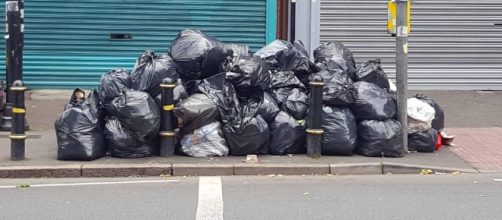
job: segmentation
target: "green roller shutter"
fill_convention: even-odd
[[[163,53],[167,51],[171,42],[182,28],[200,29],[222,41],[249,45],[253,51],[261,47],[275,35],[275,16],[275,3],[270,0],[212,0],[154,0],[150,1],[134,0],[30,0],[25,2],[25,35],[24,78],[29,88],[56,88],[97,87],[101,74],[112,68],[132,68],[135,60],[144,50],[148,49]],[[2,78],[5,71],[2,57]],[[2,44],[2,53],[4,54],[4,44]]]

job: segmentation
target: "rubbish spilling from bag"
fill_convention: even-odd
[[[312,90],[311,82],[316,78],[323,85],[320,121],[322,130],[321,151],[323,155],[350,155],[357,154],[374,157],[401,157],[406,153],[403,149],[401,124],[397,120],[397,111],[395,87],[386,74],[378,58],[357,64],[351,51],[341,43],[336,41],[323,43],[313,51],[312,59],[301,41],[291,42],[276,40],[251,54],[248,46],[223,42],[199,30],[184,29],[172,42],[167,54],[147,50],[137,58],[132,69],[112,69],[101,76],[100,86],[86,97],[82,89],[76,89],[64,111],[55,122],[58,145],[58,160],[94,160],[108,155],[121,158],[140,158],[160,155],[163,138],[171,138],[177,154],[193,157],[220,157],[225,156],[306,154],[307,150],[307,128],[313,118],[310,114]],[[418,95],[408,101],[408,129],[410,151],[433,152],[442,146],[443,141],[453,140],[444,131],[444,113],[439,104],[429,97]]]

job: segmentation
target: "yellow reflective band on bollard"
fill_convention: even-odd
[[[17,134],[16,135],[12,134],[8,136],[10,137],[9,138],[13,140],[22,140],[27,139],[28,136],[27,135]]]
[[[175,88],[176,86],[176,84],[160,84],[160,87],[163,88]]]
[[[14,86],[9,89],[11,91],[26,91],[27,89],[27,87],[21,86]]]
[[[325,132],[321,129],[306,129],[306,132],[307,134],[319,136],[323,134]]]
[[[16,114],[19,114],[26,113],[26,110],[22,108],[13,108],[12,112]]]
[[[165,131],[161,131],[160,133],[159,131],[159,136],[164,137],[175,137],[176,135],[176,133],[175,132]]]
[[[170,104],[172,105],[164,105],[163,108],[164,111],[170,111],[174,109],[174,104]]]

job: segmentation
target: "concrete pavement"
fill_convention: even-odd
[[[245,157],[235,157],[213,158],[206,159],[177,156],[170,158],[162,158],[158,157],[135,159],[122,159],[107,157],[90,162],[73,162],[56,160],[56,152],[57,146],[54,132],[53,123],[67,102],[70,91],[56,93],[52,91],[29,91],[27,103],[28,120],[32,129],[30,138],[27,142],[27,161],[9,161],[9,145],[8,133],[0,132],[0,177],[28,177],[123,176],[146,176],[169,175],[182,176],[205,175],[258,175],[281,174],[299,175],[306,174],[332,174],[336,175],[353,174],[412,173],[420,173],[422,169],[429,169],[439,172],[502,172],[502,160],[500,156],[500,138],[501,130],[495,127],[502,125],[501,109],[497,106],[502,106],[502,92],[493,91],[410,91],[410,94],[422,93],[434,98],[442,105],[446,113],[446,132],[459,135],[455,142],[457,146],[446,148],[433,154],[412,153],[403,158],[371,158],[355,155],[351,157],[324,156],[323,158],[315,160],[302,155],[286,156],[259,156],[259,163],[244,163]],[[479,143],[483,143],[488,147],[480,148]],[[467,125],[467,128],[453,128]]]
[[[366,176],[277,176],[247,177],[243,176],[221,177],[221,181],[212,184],[195,177],[145,178],[86,178],[64,179],[0,179],[0,219],[20,220],[27,219],[182,219],[205,219],[197,215],[203,207],[222,206],[223,212],[211,213],[211,208],[205,215],[215,214],[214,219],[275,219],[279,220],[312,219],[373,219],[378,220],[411,219],[443,219],[447,220],[468,219],[499,219],[502,212],[500,201],[502,190],[501,174],[470,174],[462,175],[447,174],[443,175],[398,175]],[[208,188],[221,190],[221,196],[206,194]],[[211,198],[215,200],[207,200],[202,198]],[[6,186],[15,188],[2,188]]]

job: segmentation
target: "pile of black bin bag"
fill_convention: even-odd
[[[138,58],[131,73],[123,69],[114,69],[102,75],[99,90],[93,90],[86,99],[81,89],[76,89],[70,102],[55,123],[58,145],[58,160],[92,160],[108,155],[123,158],[135,158],[159,155],[160,103],[161,91],[159,86],[164,78],[169,77],[177,82],[174,91],[177,153],[195,157],[208,157],[232,155],[265,154],[279,155],[306,153],[306,137],[305,128],[309,105],[309,80],[315,76],[321,77],[325,83],[323,101],[322,127],[325,132],[322,138],[322,153],[328,155],[350,155],[355,152],[367,156],[401,157],[404,153],[400,141],[401,125],[396,120],[396,96],[389,91],[389,82],[377,59],[356,66],[351,51],[339,42],[322,43],[314,52],[314,63],[310,58],[302,43],[298,41],[291,43],[277,39],[251,55],[247,46],[224,43],[198,30],[184,29],[178,35],[167,54],[163,54],[147,51]]]

